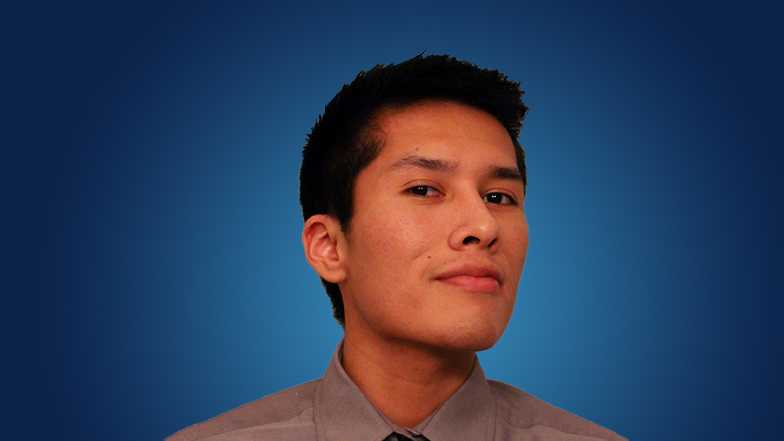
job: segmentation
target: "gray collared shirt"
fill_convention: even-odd
[[[553,406],[508,384],[486,379],[477,357],[471,374],[464,384],[430,416],[414,428],[397,427],[372,405],[343,369],[340,359],[342,341],[338,346],[323,378],[305,383],[259,399],[198,424],[186,428],[170,436],[166,441],[248,441],[253,440],[276,441],[381,441],[394,431],[418,440],[421,435],[429,441],[451,441],[572,440],[625,440],[621,436],[580,417]]]

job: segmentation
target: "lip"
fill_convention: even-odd
[[[460,265],[447,270],[436,277],[436,280],[456,286],[460,287],[469,291],[490,293],[497,291],[502,283],[502,278],[500,272],[492,266],[487,265],[465,264]]]

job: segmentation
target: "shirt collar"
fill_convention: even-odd
[[[315,397],[315,419],[319,441],[381,441],[393,431],[403,429],[393,425],[370,403],[356,384],[352,381],[343,368],[340,361],[341,341],[338,345],[324,376],[320,382]],[[495,402],[477,356],[470,376],[457,391],[430,416],[412,431],[423,434],[429,441],[451,441],[457,439],[483,440],[488,441],[493,440],[495,425]]]

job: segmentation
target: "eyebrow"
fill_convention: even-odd
[[[459,166],[456,162],[437,159],[433,159],[415,155],[410,155],[399,160],[392,164],[389,168],[391,170],[410,168],[423,168],[429,170],[441,172],[452,172]]]
[[[453,172],[459,167],[457,162],[438,159],[428,158],[416,155],[409,155],[397,161],[390,166],[388,170],[393,170],[409,168],[421,168],[438,172]],[[523,177],[517,167],[507,167],[493,165],[489,166],[487,175],[500,179],[510,180],[523,181]]]

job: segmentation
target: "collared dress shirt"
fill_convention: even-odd
[[[544,441],[567,440],[571,441],[626,440],[617,434],[580,417],[553,406],[508,384],[486,379],[477,356],[470,376],[463,385],[426,419],[414,428],[401,427],[394,424],[372,405],[344,370],[341,363],[342,340],[335,352],[323,378],[304,383],[246,404],[201,423],[186,428],[170,436],[168,441],[381,441],[395,432],[414,440],[441,441],[506,441],[519,440]]]

